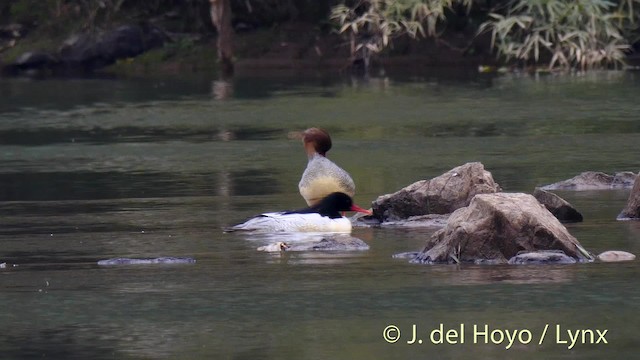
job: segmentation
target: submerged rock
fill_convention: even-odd
[[[576,259],[568,256],[562,251],[548,250],[550,251],[540,251],[520,253],[508,260],[508,264],[571,264],[576,263]]]
[[[382,222],[380,225],[383,227],[393,227],[416,228],[443,228],[446,224],[450,214],[426,214],[428,215],[412,216],[408,218],[409,219]]]
[[[630,261],[635,259],[637,257],[633,254],[628,252],[615,250],[609,250],[611,251],[606,251],[602,253],[597,256],[598,260],[605,262],[611,262]]]
[[[369,245],[360,239],[346,234],[330,234],[322,236],[321,240],[309,242],[301,242],[297,243],[291,242],[278,242],[260,247],[256,250],[269,252],[292,251],[361,251],[369,249]]]
[[[612,188],[629,188],[633,187],[635,182],[639,176],[635,173],[629,171],[625,172],[619,172],[615,174],[612,184]]]
[[[194,258],[171,257],[161,257],[157,258],[115,258],[97,261],[98,265],[138,265],[161,264],[189,264],[197,262]]]
[[[619,172],[614,175],[610,175],[602,172],[596,172],[591,171],[587,172],[584,172],[570,179],[551,184],[541,187],[544,190],[572,190],[576,191],[591,190],[604,190],[620,188],[630,188],[633,184],[638,175],[632,172]]]
[[[421,263],[505,263],[521,252],[533,252],[543,250],[560,250],[577,261],[589,261],[594,259],[553,215],[531,195],[520,193],[497,193],[475,195],[469,206],[455,211],[448,220],[446,227],[433,234],[422,251],[413,261]]]
[[[392,255],[392,258],[401,259],[414,259],[421,253],[419,252],[402,252],[404,253],[399,253]]]
[[[575,222],[583,222],[583,215],[575,209],[571,204],[557,195],[541,189],[537,187],[532,195],[551,212],[556,218],[562,222],[570,223]]]
[[[640,220],[640,177],[635,179],[635,183],[631,191],[627,204],[617,218],[619,220]]]
[[[353,226],[358,227],[378,227],[423,228],[434,228],[438,229],[445,226],[450,214],[426,214],[428,215],[412,216],[406,219],[391,221],[387,221],[381,222],[377,219],[370,216],[360,217],[355,216],[351,218]]]
[[[396,221],[426,214],[447,214],[467,205],[476,194],[493,193],[500,191],[500,187],[494,181],[490,172],[486,171],[480,162],[472,162],[455,168],[431,180],[422,180],[412,184],[394,193],[378,197],[372,204],[373,216],[383,222],[388,221]]]

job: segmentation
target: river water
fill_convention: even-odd
[[[616,72],[574,76],[489,76],[461,72],[414,75],[375,76],[368,79],[308,74],[239,77],[223,83],[206,74],[172,77],[65,79],[0,79],[0,263],[7,263],[0,271],[0,359],[101,359],[494,359],[498,358],[547,359],[635,358],[640,350],[640,262],[559,266],[423,266],[392,258],[394,253],[419,250],[433,230],[354,229],[353,234],[369,243],[370,251],[265,254],[255,249],[275,238],[223,233],[220,229],[256,213],[303,207],[296,185],[307,161],[299,140],[291,139],[290,132],[313,126],[325,127],[334,139],[330,157],[351,173],[357,185],[356,203],[367,207],[378,195],[393,192],[415,181],[434,177],[468,161],[481,161],[505,191],[532,192],[535,186],[570,178],[583,171],[640,171],[640,126],[640,74]],[[559,193],[582,212],[586,221],[567,227],[594,254],[614,248],[640,254],[640,223],[614,220],[627,201],[628,190]],[[165,256],[194,258],[194,264],[99,266],[97,261],[116,257],[151,258]],[[386,342],[382,331],[392,324],[401,332],[396,343]],[[568,330],[582,335],[573,345]],[[389,337],[399,333],[390,327]]]

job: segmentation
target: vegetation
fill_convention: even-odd
[[[491,32],[491,47],[508,62],[514,60],[525,66],[546,63],[549,68],[578,68],[583,70],[622,65],[637,32],[640,0],[623,0],[617,3],[605,0],[515,0],[498,2],[488,13],[488,19],[479,26],[478,33]],[[470,0],[358,0],[349,5],[341,4],[332,8],[331,18],[339,27],[339,32],[347,34],[350,40],[352,57],[361,57],[367,68],[371,54],[380,53],[394,37],[405,35],[414,38],[421,36],[438,36],[438,24],[445,23],[454,4],[462,4],[468,11],[474,6],[478,6],[479,2]]]
[[[476,35],[482,46],[491,48],[502,61],[519,67],[544,66],[550,69],[587,69],[619,67],[624,63],[638,37],[640,9],[640,0],[333,0],[327,1],[305,0],[246,0],[226,2],[230,8],[232,28],[244,34],[261,34],[278,31],[284,23],[309,23],[319,36],[342,35],[349,50],[352,62],[361,61],[368,68],[373,57],[386,52],[400,38],[439,38],[463,28],[469,41]],[[103,29],[115,23],[154,22],[173,34],[202,34],[204,39],[217,32],[211,4],[224,2],[215,0],[13,0],[0,2],[0,51],[5,61],[13,56],[9,48],[18,49],[23,45],[3,40],[2,25],[17,23],[24,25],[34,39],[50,38],[52,44],[59,44],[58,40],[78,31],[90,32]],[[256,49],[268,49],[270,45],[255,43],[252,50],[245,40],[236,37],[226,42],[227,49],[239,48],[255,55]],[[278,36],[270,36],[274,42],[278,42]],[[229,59],[236,55],[224,55]]]
[[[490,31],[492,36],[492,46],[508,60],[514,59],[527,64],[536,64],[542,61],[546,62],[549,68],[579,68],[583,70],[624,64],[626,53],[630,48],[631,37],[638,15],[634,7],[635,0],[624,0],[617,4],[604,0],[580,0],[570,1],[548,0],[519,0],[509,3],[504,14],[493,12],[488,15],[492,18],[481,26],[481,30]]]
[[[445,10],[452,7],[455,0],[358,0],[350,6],[343,4],[336,5],[332,9],[330,18],[339,25],[339,33],[348,34],[352,59],[359,58],[363,60],[365,69],[369,67],[371,55],[379,53],[388,46],[392,39],[401,36],[406,35],[414,39],[421,35],[436,36],[438,22],[445,20]],[[460,0],[469,6],[472,0]]]

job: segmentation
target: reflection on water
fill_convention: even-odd
[[[543,329],[545,323],[561,323],[574,329],[593,327],[610,328],[611,347],[581,347],[570,351],[554,344],[513,348],[519,358],[633,358],[640,349],[632,329],[638,328],[640,262],[559,266],[420,266],[390,257],[396,253],[419,250],[434,229],[354,229],[353,235],[369,245],[369,251],[258,252],[255,248],[278,240],[300,244],[317,241],[317,235],[274,235],[224,234],[221,229],[256,214],[305,206],[296,187],[307,160],[299,140],[288,135],[311,126],[322,126],[332,134],[334,146],[328,156],[350,172],[357,184],[356,203],[365,204],[420,179],[431,178],[468,161],[481,161],[505,191],[533,191],[533,187],[566,179],[586,170],[610,172],[639,169],[637,154],[640,132],[637,74],[612,72],[568,77],[487,76],[468,71],[412,75],[390,73],[367,79],[308,74],[278,78],[240,77],[225,82],[205,76],[138,79],[61,79],[43,80],[3,79],[0,84],[0,262],[9,264],[0,270],[0,321],[7,331],[0,339],[0,351],[6,358],[190,358],[359,359],[382,358],[502,358],[504,349],[489,344],[442,347],[384,343],[380,333],[387,324],[434,326],[440,323],[487,323],[495,327]],[[592,253],[615,249],[640,254],[640,224],[614,221],[628,198],[628,190],[561,194],[584,214],[585,222],[567,227]],[[99,267],[98,260],[123,257],[144,259],[164,256],[194,258],[196,264]]]
[[[434,273],[442,273],[441,279],[444,285],[477,285],[498,283],[513,284],[537,284],[568,283],[575,279],[575,273],[571,271],[565,266],[531,266],[527,265],[515,266],[493,265],[495,266],[470,266],[460,271],[442,270],[434,270]]]

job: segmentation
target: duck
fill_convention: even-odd
[[[266,232],[336,232],[347,233],[351,232],[351,221],[339,213],[342,211],[353,211],[365,213],[370,215],[372,213],[354,204],[352,199],[349,195],[339,192],[335,192],[328,195],[315,205],[298,210],[264,213],[251,218],[244,222],[226,229],[225,232],[243,231]]]
[[[341,192],[353,198],[355,194],[355,184],[349,173],[341,168],[326,157],[326,153],[331,149],[332,144],[331,139],[327,131],[316,127],[305,130],[302,134],[302,139],[308,159],[307,165],[303,173],[298,186],[300,193],[305,200],[308,206],[313,206],[328,195],[335,192]]]

